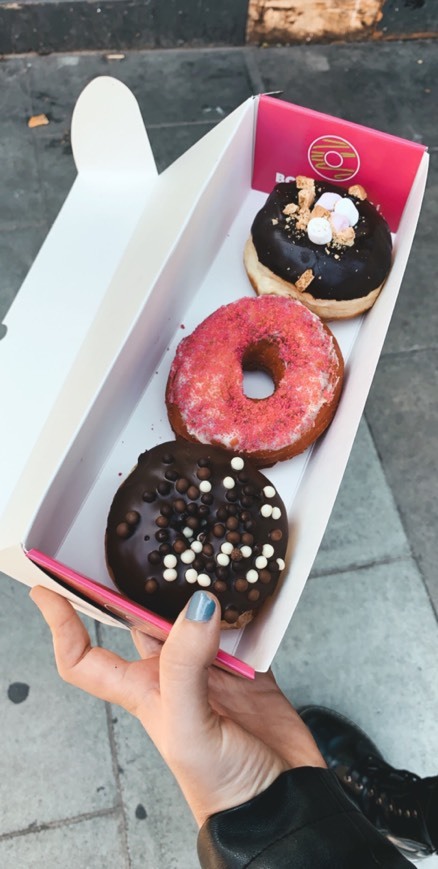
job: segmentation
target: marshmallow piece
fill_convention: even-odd
[[[336,213],[345,215],[348,218],[350,226],[355,226],[359,219],[359,213],[357,209],[352,200],[347,197],[343,197],[340,201],[336,203],[334,211]]]
[[[333,228],[336,232],[340,232],[349,227],[350,225],[348,217],[344,214],[338,212],[334,212],[330,217],[330,221]]]
[[[339,194],[332,192],[324,192],[315,203],[315,206],[318,205],[330,211],[333,211],[337,202],[342,198]]]
[[[329,221],[324,218],[312,218],[307,225],[307,234],[310,241],[319,245],[324,245],[329,243],[332,239],[332,232]]]

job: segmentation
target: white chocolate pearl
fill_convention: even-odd
[[[323,193],[315,203],[315,206],[319,205],[329,211],[333,211],[338,200],[342,198],[339,194],[332,192],[326,192]]]
[[[267,558],[271,558],[274,554],[274,547],[270,544],[264,544],[262,549],[263,555]]]
[[[228,476],[223,479],[223,484],[226,489],[231,489],[235,487],[235,481],[232,477]]]
[[[176,556],[172,554],[169,554],[164,557],[163,562],[166,568],[173,568],[177,565],[177,560]]]
[[[244,465],[244,460],[240,457],[233,457],[231,461],[231,466],[233,469],[238,471],[243,469]]]
[[[266,498],[272,498],[275,496],[276,492],[275,488],[269,485],[268,485],[264,487],[263,492]]]
[[[347,197],[343,197],[340,201],[336,203],[334,211],[336,213],[345,215],[348,218],[350,226],[354,226],[358,222],[359,218],[359,213],[357,209],[352,200]]]
[[[174,569],[169,568],[169,569],[164,570],[163,574],[163,578],[167,581],[174,581],[177,577],[177,571]]]
[[[193,531],[192,529],[187,526],[183,529],[183,532],[184,536],[188,537],[192,537],[194,532]]]
[[[274,520],[278,520],[281,516],[281,510],[279,507],[275,506],[272,511],[272,517]]]
[[[311,218],[307,226],[307,234],[310,241],[319,245],[324,245],[329,243],[332,239],[332,231],[328,219],[315,217],[316,218]]]
[[[195,557],[195,553],[192,549],[188,549],[184,551],[183,551],[180,556],[182,562],[186,564],[189,564],[193,562],[196,556]]]
[[[230,560],[229,556],[227,554],[223,553],[219,553],[216,559],[218,564],[222,566],[226,566],[229,564]]]
[[[196,540],[191,543],[191,549],[194,553],[198,553],[202,552],[203,546],[202,542],[200,541]]]
[[[277,564],[280,570],[283,570],[285,566],[285,561],[281,558],[277,558]]]
[[[211,585],[211,581],[210,577],[206,574],[199,574],[197,578],[197,583],[203,587],[207,587]]]
[[[243,557],[246,558],[250,557],[250,556],[252,553],[252,548],[246,545],[243,545],[240,550]]]
[[[263,556],[258,556],[255,561],[255,565],[257,569],[262,569],[266,567],[268,562],[266,557],[262,555]]]
[[[185,576],[185,578],[188,583],[192,584],[196,582],[198,577],[198,573],[197,572],[194,568],[190,568],[186,571]]]
[[[261,508],[260,512],[263,517],[267,518],[271,516],[273,511],[273,507],[272,506],[268,504],[264,504]]]
[[[202,480],[199,485],[199,488],[201,492],[206,493],[210,492],[212,487],[211,483],[207,480]]]
[[[258,574],[256,570],[252,569],[250,569],[246,574],[246,578],[248,582],[253,583],[257,582],[258,578]]]
[[[228,542],[224,542],[221,546],[221,551],[227,555],[230,555],[234,548],[232,543]]]

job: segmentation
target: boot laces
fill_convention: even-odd
[[[404,804],[409,794],[409,787],[420,781],[419,777],[407,770],[396,770],[380,761],[372,755],[368,755],[362,764],[349,767],[342,776],[342,780],[349,786],[362,801],[368,799],[392,814],[407,818],[418,818],[418,810],[413,807],[400,806],[400,799]]]

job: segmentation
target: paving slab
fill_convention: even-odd
[[[383,465],[387,479],[395,499],[415,557],[424,576],[432,600],[438,613],[438,585],[437,566],[438,560],[437,443],[438,421],[438,349],[416,351],[409,354],[402,353],[384,357],[380,361],[366,407],[366,416]]]
[[[113,707],[112,723],[120,773],[120,787],[125,808],[128,845],[133,869],[146,866],[150,869],[196,869],[199,865],[196,854],[197,827],[190,811],[175,781],[158,752],[138,721],[119,708]],[[130,660],[135,660],[138,656],[128,632],[101,625],[99,629],[103,645]]]
[[[55,667],[50,633],[36,607],[29,599],[27,587],[0,574],[0,650],[1,668],[0,717],[4,742],[9,747],[2,755],[2,774],[0,778],[1,834],[10,834],[25,830],[31,826],[51,823],[90,813],[111,809],[118,805],[119,799],[114,777],[104,704],[61,681]],[[94,635],[94,623],[88,619],[87,624]]]
[[[266,91],[282,90],[284,99],[393,134],[431,145],[437,143],[438,132],[434,114],[434,82],[436,78],[438,61],[435,41],[413,41],[403,45],[403,51],[398,51],[392,44],[346,44],[307,46],[268,48],[256,53],[256,60]],[[397,51],[397,74],[393,75],[395,51]],[[402,82],[409,82],[409,99],[402,85]]]
[[[30,85],[34,114],[44,112],[53,123],[69,125],[72,111],[78,96],[87,83],[98,75],[110,75],[123,81],[135,93],[146,124],[205,122],[220,120],[249,96],[252,92],[243,53],[238,49],[218,49],[208,52],[188,50],[128,53],[122,61],[108,61],[105,55],[94,54],[76,55],[54,55],[47,57],[33,57],[29,62]]]
[[[386,480],[374,445],[365,421],[362,420],[326,531],[312,570],[312,575],[326,573],[409,555],[410,549],[391,491]]]
[[[389,762],[396,766],[412,769],[421,775],[437,775],[438,737],[436,722],[438,706],[438,686],[436,675],[438,636],[435,619],[421,578],[414,562],[408,558],[396,562],[313,579],[308,582],[275,660],[273,669],[282,688],[296,706],[319,704],[334,708],[356,721],[373,739]]]
[[[436,261],[434,228],[438,219],[438,149],[431,151],[428,178],[420,218],[400,292],[384,346],[382,355],[396,352],[437,347],[438,341],[438,308],[436,302]]]
[[[0,231],[0,261],[1,265],[0,276],[0,322],[7,312],[47,234],[47,226],[46,221],[35,225],[25,226],[9,230]]]
[[[36,831],[30,830],[26,835],[9,838],[0,837],[0,865],[4,869],[60,869],[60,866],[73,866],[87,869],[131,869],[125,850],[123,825],[117,812],[109,815],[97,816]]]

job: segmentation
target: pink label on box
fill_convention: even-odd
[[[267,96],[261,96],[259,100],[256,131],[252,187],[269,194],[277,182],[291,180],[300,174],[348,187],[359,183],[366,189],[369,199],[382,213],[388,222],[393,233],[397,231],[404,207],[423,154],[425,146]]]

